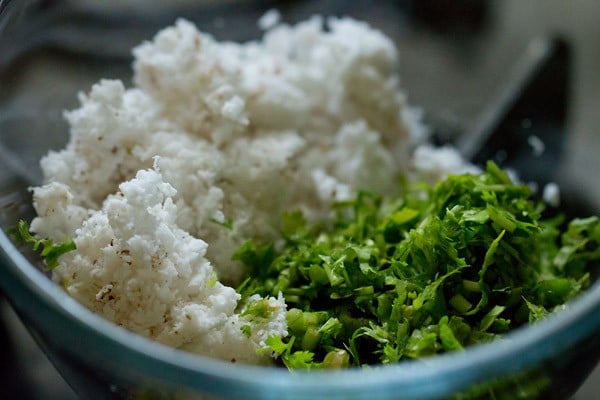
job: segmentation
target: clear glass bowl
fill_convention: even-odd
[[[40,269],[35,257],[17,249],[3,231],[22,218],[32,218],[28,186],[41,181],[37,160],[50,149],[58,149],[67,141],[67,127],[61,116],[62,109],[74,107],[77,93],[104,76],[129,80],[130,48],[183,15],[221,39],[245,40],[259,36],[254,21],[274,2],[173,2],[167,6],[159,2],[138,3],[131,1],[107,8],[99,2],[25,2],[0,0],[0,217],[0,287],[31,333],[63,376],[82,398],[232,398],[294,399],[313,398],[344,399],[392,399],[489,398],[488,388],[493,386],[496,398],[530,398],[534,392],[543,398],[565,398],[572,394],[600,359],[600,281],[560,312],[530,327],[517,329],[498,342],[475,346],[468,350],[399,364],[340,371],[289,372],[283,369],[237,365],[197,356],[163,346],[126,331],[91,313],[54,284]],[[374,8],[367,2],[277,2],[287,21],[299,20],[314,13],[349,14],[367,20],[397,39],[402,54],[408,54],[401,68],[412,96],[424,106],[431,124],[446,135],[468,128],[489,98],[481,93],[490,93],[489,69],[510,68],[510,60],[500,67],[485,63],[472,37],[427,31],[423,26],[432,21],[415,23],[407,20],[415,16],[415,2],[388,2]],[[471,80],[448,66],[447,43],[458,47],[471,61]],[[466,95],[459,98],[432,88],[442,83],[435,78],[442,68],[447,70],[445,89],[460,88]],[[475,32],[482,27],[475,23],[466,26]]]

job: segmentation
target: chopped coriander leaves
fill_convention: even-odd
[[[489,163],[484,174],[451,176],[431,187],[419,183],[408,189],[402,197],[392,199],[361,191],[353,201],[335,204],[336,219],[330,224],[309,225],[298,210],[283,217],[282,232],[286,242],[278,252],[272,244],[245,243],[234,256],[253,270],[251,276],[238,289],[245,298],[252,295],[275,296],[282,292],[289,307],[287,318],[289,337],[270,338],[265,345],[289,368],[335,368],[357,365],[394,362],[462,349],[476,343],[491,340],[511,329],[544,317],[556,307],[573,298],[590,284],[590,274],[597,275],[600,264],[600,224],[597,217],[573,220],[562,233],[562,219],[542,219],[543,204],[533,201],[528,186],[513,184],[507,175],[493,163]]]

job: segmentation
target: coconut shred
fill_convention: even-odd
[[[63,150],[49,153],[41,161],[45,184],[33,189],[36,217],[30,227],[37,236],[57,240],[72,238],[77,249],[61,256],[52,278],[85,307],[127,329],[167,345],[230,361],[263,364],[271,361],[269,353],[255,351],[264,347],[268,336],[287,336],[286,301],[281,295],[264,299],[271,311],[266,318],[254,318],[234,288],[248,275],[245,266],[231,258],[247,239],[281,241],[280,215],[287,210],[300,209],[308,220],[325,220],[332,215],[331,203],[352,198],[360,189],[389,194],[398,190],[398,177],[409,175],[435,181],[445,174],[474,171],[454,150],[418,146],[426,137],[416,111],[408,107],[395,72],[397,52],[391,40],[365,23],[346,18],[325,20],[317,16],[292,27],[272,21],[262,40],[241,44],[217,41],[183,19],[134,49],[133,87],[127,88],[120,80],[101,80],[87,93],[79,95],[80,107],[64,114],[70,126],[70,140]]]

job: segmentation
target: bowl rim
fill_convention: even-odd
[[[524,370],[565,350],[600,330],[600,281],[596,281],[586,292],[567,304],[561,312],[555,313],[533,325],[519,328],[509,333],[501,340],[473,346],[464,351],[438,355],[428,358],[368,368],[354,368],[332,371],[293,371],[265,366],[237,365],[171,348],[124,329],[97,315],[75,300],[25,258],[4,232],[0,230],[0,277],[0,285],[13,305],[38,333],[59,336],[48,339],[75,357],[94,361],[119,360],[106,366],[112,371],[117,363],[126,375],[132,373],[163,385],[224,395],[234,393],[273,398],[304,398],[318,395],[344,399],[350,396],[367,396],[375,398],[398,398],[399,392],[404,397],[437,398],[464,388],[468,384],[486,379]],[[86,339],[78,344],[61,342],[60,337],[77,333]],[[32,312],[31,308],[45,307],[43,313]]]

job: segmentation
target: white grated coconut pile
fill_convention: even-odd
[[[464,172],[470,169],[453,149],[422,147],[413,153],[415,145],[424,139],[424,129],[406,103],[395,74],[396,50],[391,40],[362,22],[345,18],[326,20],[316,17],[292,27],[269,20],[263,24],[270,27],[261,41],[239,44],[218,42],[183,19],[134,49],[134,87],[126,88],[119,80],[102,80],[80,97],[80,107],[65,114],[70,126],[70,141],[63,151],[49,153],[41,162],[46,184],[32,189],[37,217],[30,227],[38,236],[59,240],[73,238],[78,250],[62,255],[52,277],[86,307],[126,328],[160,342],[221,359],[252,363],[268,363],[269,354],[256,354],[269,335],[287,336],[284,298],[250,299],[264,302],[270,313],[262,318],[246,316],[238,294],[232,287],[245,277],[245,268],[231,257],[248,238],[278,241],[280,215],[286,210],[301,208],[309,219],[329,217],[331,201],[348,199],[360,188],[388,194],[397,190],[397,177],[411,172],[423,179],[437,179],[447,172]]]

